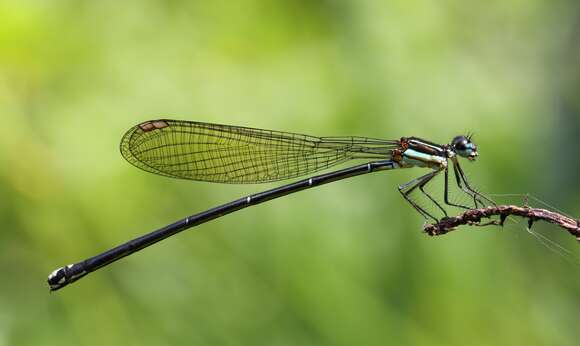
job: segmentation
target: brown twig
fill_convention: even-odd
[[[438,223],[430,224],[424,226],[424,231],[431,236],[442,235],[454,230],[461,225],[475,225],[479,226],[494,225],[503,225],[507,217],[511,215],[519,216],[528,219],[528,227],[531,227],[534,222],[538,220],[542,220],[557,225],[566,230],[580,241],[580,221],[558,213],[543,209],[537,208],[522,207],[513,205],[502,205],[477,209],[470,209],[457,216],[443,218]],[[485,223],[481,223],[481,219],[486,219],[493,216],[499,216],[501,220],[491,220]]]

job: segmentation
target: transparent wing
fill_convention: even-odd
[[[298,134],[234,126],[164,119],[145,122],[130,129],[124,136],[121,142],[121,153],[126,160],[137,167],[146,171],[171,177],[201,181],[227,183],[256,183],[269,182],[292,178],[319,171],[344,162],[355,159],[377,160],[390,158],[391,150],[398,147],[399,140],[384,140],[361,137],[316,137]]]

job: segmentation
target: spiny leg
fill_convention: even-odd
[[[461,204],[457,204],[450,201],[449,200],[449,180],[448,167],[445,168],[445,173],[444,196],[444,200],[447,205],[453,206],[465,209],[473,209],[469,207]],[[455,175],[457,181],[457,185],[461,187],[461,183],[457,175]]]
[[[480,199],[482,199],[490,203],[495,206],[497,205],[494,201],[487,197],[470,186],[460,165],[457,163],[454,167],[455,169],[455,166],[461,177],[465,185],[465,188],[469,190],[474,196],[474,200],[476,195],[478,197],[478,201],[485,207],[485,203]]]
[[[457,167],[459,165],[457,161],[453,161],[454,176],[456,181],[457,186],[465,193],[471,197],[474,201],[475,208],[479,208],[478,203],[477,194],[468,189],[464,187],[462,181],[464,177],[459,173]],[[465,209],[472,209],[472,208],[462,204],[457,204],[450,202],[448,197],[449,193],[448,182],[448,168],[446,168],[445,175],[445,200],[446,204],[451,205]],[[480,200],[478,201],[483,205],[486,205]]]
[[[405,200],[412,205],[414,209],[418,211],[424,218],[431,218],[436,222],[440,221],[438,219],[421,207],[410,198],[409,194],[418,187],[423,186],[429,182],[434,176],[441,171],[433,171],[429,173],[417,178],[410,181],[398,187],[399,191]],[[434,201],[437,206],[442,209],[442,207],[430,196],[426,193],[425,193],[421,187],[420,189],[423,193],[427,195],[430,200]]]
[[[429,198],[442,212],[445,216],[446,217],[448,216],[447,211],[440,205],[438,201],[433,198],[429,193],[424,190],[425,186],[441,171],[434,171],[432,175],[419,184],[419,188],[421,192]]]
[[[483,205],[485,204],[477,198],[476,194],[466,188],[462,182],[464,182],[464,177],[459,171],[457,167],[459,163],[455,164],[453,166],[454,172],[454,176],[455,174],[457,184],[461,190],[470,196],[473,200],[475,207],[475,208],[479,208],[478,201]]]

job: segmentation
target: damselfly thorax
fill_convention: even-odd
[[[435,170],[444,170],[447,166],[447,160],[452,154],[446,145],[441,146],[416,137],[402,137],[399,142],[399,148],[394,149],[392,152],[392,159],[399,164],[401,168],[410,168],[414,167],[431,168]]]

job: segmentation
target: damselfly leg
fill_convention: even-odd
[[[446,204],[452,206],[464,209],[471,209],[471,208],[462,204],[458,204],[451,201],[450,202],[449,195],[449,172],[448,168],[445,169],[444,178],[444,200]],[[455,176],[457,180],[457,185],[461,187],[457,174]]]
[[[463,171],[458,161],[456,160],[452,160],[453,164],[454,173],[458,187],[464,192],[472,197],[474,202],[475,208],[478,208],[480,203],[482,206],[486,206],[488,203],[492,205],[497,205],[494,201],[482,194],[478,191],[471,187],[467,180]]]
[[[441,210],[444,215],[447,216],[447,212],[429,193],[424,190],[425,186],[441,171],[439,170],[435,170],[422,176],[412,180],[398,187],[400,193],[407,202],[425,218],[430,218],[438,222],[439,220],[424,208],[420,206],[411,198],[410,199],[410,194],[417,188],[430,200]]]

